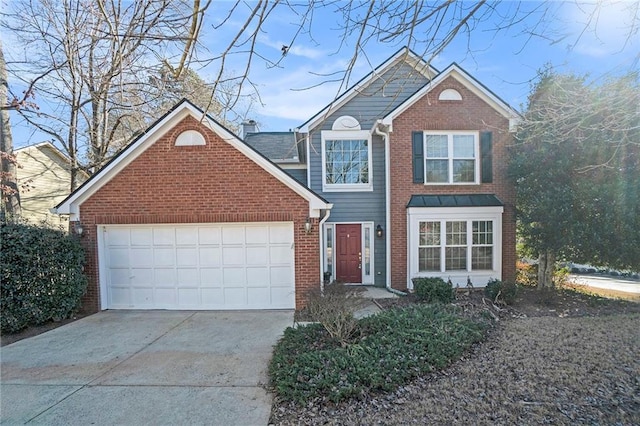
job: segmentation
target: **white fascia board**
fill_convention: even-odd
[[[404,112],[420,99],[439,85],[443,81],[450,76],[454,78],[469,90],[488,104],[503,116],[510,120],[510,128],[514,122],[520,118],[520,114],[484,87],[480,85],[469,75],[456,64],[452,64],[448,68],[438,75],[420,90],[400,105],[394,110],[382,119],[382,123],[391,127],[394,119]]]
[[[322,110],[311,120],[303,125],[299,130],[302,133],[308,133],[328,117],[352,99],[377,78],[398,62],[404,59],[412,66],[430,80],[438,72],[410,50],[406,49],[402,49],[382,64],[373,70],[370,75],[343,94],[342,97],[329,104]]]

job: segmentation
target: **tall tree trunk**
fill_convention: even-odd
[[[0,170],[0,186],[2,189],[1,199],[3,216],[11,220],[21,215],[19,192],[17,183],[16,165],[12,158],[8,157],[13,155],[13,146],[9,114],[8,91],[8,79],[1,41],[0,42],[0,115],[0,152],[7,155],[2,155]]]
[[[554,287],[553,276],[554,278],[556,256],[554,251],[550,250],[544,250],[539,253],[538,272],[538,288],[542,289],[545,288],[550,288]]]

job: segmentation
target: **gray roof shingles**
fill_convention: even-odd
[[[244,139],[246,143],[271,160],[275,162],[299,163],[301,160],[296,143],[294,132],[258,132],[247,134]]]

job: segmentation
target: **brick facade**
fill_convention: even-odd
[[[488,193],[495,194],[504,204],[502,227],[503,248],[502,279],[513,281],[515,277],[516,252],[515,190],[507,178],[507,149],[512,140],[512,135],[508,132],[510,121],[452,77],[449,77],[393,120],[393,131],[390,135],[390,156],[391,172],[390,176],[391,196],[391,285],[398,290],[406,290],[408,265],[407,256],[407,218],[406,205],[413,194],[431,194],[429,195]],[[456,130],[489,131],[493,132],[493,183],[488,183],[469,185],[428,185],[412,183],[412,132],[422,130]],[[448,88],[457,90],[462,96],[462,101],[438,101],[439,93]]]
[[[300,309],[304,306],[308,290],[319,286],[320,257],[318,223],[316,219],[311,234],[304,233],[304,224],[309,214],[309,202],[303,198],[195,119],[189,116],[173,127],[111,180],[80,205],[80,218],[85,230],[83,237],[87,260],[86,271],[89,278],[88,292],[83,300],[83,310],[93,312],[100,310],[100,289],[98,278],[97,225],[118,224],[162,224],[285,221],[294,223],[296,297],[296,308]],[[185,130],[197,130],[205,136],[206,146],[174,146],[176,137]]]

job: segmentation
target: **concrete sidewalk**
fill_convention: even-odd
[[[87,425],[138,424],[266,425],[268,421],[271,407],[271,396],[263,387],[268,381],[267,370],[273,347],[285,328],[293,324],[293,311],[194,312],[176,311],[105,311],[45,333],[1,348],[1,424]]]

